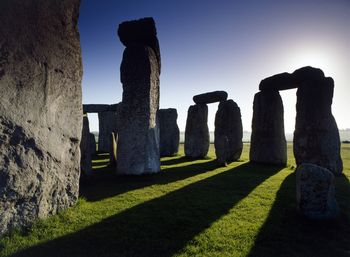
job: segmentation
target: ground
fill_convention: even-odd
[[[112,170],[108,167],[108,155],[100,154],[94,161],[95,175],[90,179],[81,182],[81,198],[76,206],[59,214],[37,222],[30,228],[21,232],[17,231],[0,239],[0,256],[185,256],[305,256],[350,256],[350,145],[342,145],[342,155],[344,163],[344,175],[336,178],[336,192],[342,215],[336,220],[327,222],[311,222],[298,215],[296,208],[294,162],[290,145],[288,146],[289,162],[287,167],[277,167],[252,164],[248,162],[249,144],[245,144],[241,160],[223,168],[218,168],[214,160],[214,151],[212,145],[207,159],[194,161],[184,158],[182,149],[179,156],[168,158],[162,158],[162,171],[158,174],[136,177],[115,177]]]

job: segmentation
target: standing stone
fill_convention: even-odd
[[[207,155],[210,141],[209,136],[209,131],[207,123],[208,115],[208,106],[205,104],[197,104],[189,107],[188,112],[185,131],[185,156],[192,158],[203,158]]]
[[[10,230],[15,227],[22,227],[32,223],[36,219],[49,215],[73,205],[78,199],[80,169],[80,142],[82,130],[82,114],[81,89],[82,68],[79,36],[77,24],[80,0],[72,0],[51,1],[43,0],[0,0],[0,7],[0,192],[0,234]]]
[[[215,117],[215,138],[214,143],[217,160],[221,165],[225,165],[226,162],[231,162],[235,161],[239,159],[241,155],[243,147],[242,136],[243,138],[243,132],[240,109],[236,103],[232,100],[221,101],[218,107],[218,110]]]
[[[89,133],[89,146],[91,154],[91,155],[95,155],[96,153],[96,142],[95,135],[93,133]]]
[[[310,80],[300,86],[297,91],[297,103],[296,108],[297,112],[293,146],[294,150],[294,154],[297,165],[307,162],[315,164],[328,169],[336,175],[341,175],[343,167],[340,152],[340,142],[339,131],[335,120],[332,114],[331,109],[333,94],[334,82],[332,78],[319,77],[318,79]]]
[[[98,113],[99,125],[98,149],[101,152],[109,152],[111,145],[110,135],[112,132],[116,133],[117,131],[117,110],[115,111],[108,111],[100,112]]]
[[[92,161],[91,156],[92,154],[91,149],[90,136],[89,121],[87,115],[83,115],[83,125],[81,141],[80,143],[81,159],[80,166],[81,164],[81,175],[84,176],[90,176],[92,173]]]
[[[160,74],[161,63],[161,59],[160,50],[155,23],[152,17],[147,17],[137,20],[127,21],[120,24],[118,28],[118,35],[121,41],[126,47],[130,46],[134,44],[139,44],[150,47],[153,50],[157,60],[159,69],[158,71]]]
[[[173,108],[168,108],[170,109],[160,109],[158,112],[160,132],[160,155],[163,156],[172,156],[176,154],[177,154],[179,147],[179,138],[180,134],[179,129],[177,123],[177,110]]]
[[[299,211],[304,215],[309,218],[314,219],[327,219],[337,217],[339,210],[335,197],[334,176],[329,170],[319,166],[307,163],[304,163],[297,167],[296,174],[297,202],[297,206]]]
[[[283,104],[279,92],[267,90],[256,93],[254,99],[253,110],[252,133],[251,137],[250,160],[252,162],[279,165],[286,165],[287,161],[287,147],[284,130]]]
[[[153,47],[138,39],[143,37],[145,31],[141,30],[131,29],[127,34],[133,38],[132,42],[125,41],[121,32],[122,23],[118,31],[121,41],[127,46],[124,52],[121,67],[121,81],[123,85],[123,95],[122,102],[118,108],[118,144],[117,167],[117,174],[132,174],[136,175],[148,173],[160,172],[159,134],[159,130],[157,114],[159,107],[159,89],[160,59]],[[155,31],[154,23],[151,31]],[[149,36],[154,38],[155,33]]]
[[[115,167],[116,167],[117,159],[117,150],[118,134],[116,134],[112,132],[110,138],[111,142],[110,146],[111,146],[109,154],[110,154],[110,166]]]

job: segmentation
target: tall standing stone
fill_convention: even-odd
[[[81,163],[80,161],[81,168],[81,172],[82,176],[90,176],[92,173],[92,157],[91,159],[92,154],[91,149],[90,136],[89,121],[87,115],[83,115],[83,126],[81,140],[80,144],[81,156]]]
[[[284,165],[287,163],[287,148],[284,130],[284,113],[282,100],[278,91],[265,90],[257,93],[254,98],[253,110],[252,133],[251,137],[250,158],[251,162],[271,164]]]
[[[210,142],[208,124],[207,126],[208,112],[208,106],[205,104],[197,104],[189,107],[188,112],[185,131],[185,156],[192,158],[203,158],[207,155],[209,147]]]
[[[118,136],[117,132],[116,134],[112,132],[110,136],[111,144],[110,153],[109,151],[110,157],[110,166],[112,167],[116,167],[117,159],[117,148]]]
[[[96,154],[96,142],[95,135],[93,133],[89,133],[89,146],[91,154],[94,155]]]
[[[99,151],[104,152],[109,152],[109,151],[111,147],[111,143],[110,136],[112,132],[117,133],[117,110],[115,111],[108,111],[100,112],[98,113],[99,127],[98,148]]]
[[[339,208],[335,198],[335,185],[334,176],[328,169],[309,163],[304,163],[299,165],[296,171],[296,179],[297,201],[297,207],[300,212],[307,217],[313,219],[326,219],[335,218],[339,213]]]
[[[159,119],[160,135],[160,155],[163,156],[171,156],[177,153],[179,148],[179,140],[180,134],[179,129],[177,123],[177,110],[173,108],[168,108],[170,109],[160,109],[158,112]]]
[[[334,82],[332,78],[327,78],[320,76],[301,84],[297,91],[297,103],[296,108],[297,112],[293,145],[295,158],[297,165],[304,163],[312,163],[330,170],[336,175],[341,175],[343,167],[340,152],[340,139],[337,125],[331,111],[332,100],[333,96]]]
[[[0,192],[0,234],[13,228],[27,225],[38,218],[53,214],[74,204],[78,198],[80,169],[80,152],[79,148],[82,129],[82,116],[81,87],[82,69],[79,36],[77,24],[79,9],[79,0],[64,0],[58,1],[36,0],[0,0],[0,7]]]
[[[243,138],[243,132],[240,109],[236,103],[232,100],[221,101],[218,107],[218,110],[215,117],[215,138],[214,143],[217,160],[222,166],[227,162],[235,161],[239,159],[241,155],[243,147],[242,136]]]
[[[156,35],[156,31],[153,19],[149,18],[137,21],[127,22],[120,24],[118,32],[121,41],[125,44],[126,48],[124,51],[121,67],[121,81],[123,85],[123,95],[122,102],[118,108],[118,135],[117,174],[132,174],[137,175],[147,173],[160,172],[159,134],[159,130],[157,114],[159,107],[159,90],[160,58],[158,42]]]

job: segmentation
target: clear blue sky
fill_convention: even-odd
[[[237,102],[241,109],[244,130],[251,131],[251,126],[253,97],[258,90],[259,82],[266,77],[285,71],[291,72],[300,67],[308,65],[321,68],[327,76],[333,77],[335,81],[335,90],[333,102],[333,113],[340,128],[350,128],[350,47],[350,0],[344,0],[265,0],[234,1],[226,0],[166,0],[160,1],[122,0],[82,0],[79,22],[84,70],[83,81],[83,103],[113,103],[120,102],[122,98],[122,89],[119,70],[124,48],[117,36],[118,24],[124,21],[152,16],[155,20],[160,44],[162,63],[162,71],[160,79],[160,108],[177,108],[179,116],[178,121],[180,130],[184,131],[188,107],[193,104],[192,98],[194,94],[217,90],[226,90],[230,98]],[[285,126],[286,132],[294,131],[295,109],[295,90],[281,92],[285,109]],[[217,104],[211,104],[209,108],[209,128],[214,131],[214,120]],[[98,131],[97,116],[90,116],[90,126],[92,131]]]

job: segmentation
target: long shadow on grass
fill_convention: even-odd
[[[350,257],[350,213],[349,209],[350,201],[350,187],[348,179],[344,176],[336,179],[336,185],[337,195],[343,197],[337,197],[338,202],[342,210],[339,219],[326,222],[317,222],[306,219],[299,215],[296,210],[296,197],[295,174],[290,174],[282,184],[278,192],[268,218],[260,231],[253,247],[248,257],[261,257],[266,256],[283,257],[287,256],[310,257],[314,256],[321,257],[337,256],[338,257],[344,256]]]
[[[187,162],[191,162],[195,160],[194,159],[184,156],[180,156],[182,157],[172,158],[167,160],[163,160],[161,161],[161,165],[174,165]]]
[[[212,223],[219,219],[260,184],[282,168],[276,167],[268,167],[247,163],[230,170],[225,171],[172,192],[162,197],[154,199],[127,210],[80,231],[23,251],[13,256],[171,256],[180,251],[198,234],[210,227]]]
[[[181,167],[170,167],[162,170],[160,173],[137,176],[116,176],[113,169],[109,167],[97,172],[93,176],[86,180],[81,181],[80,186],[80,195],[90,201],[97,201],[124,193],[133,190],[138,189],[157,184],[165,184],[185,179],[198,174],[213,170],[217,167],[216,161],[212,159],[204,162],[191,164]]]

